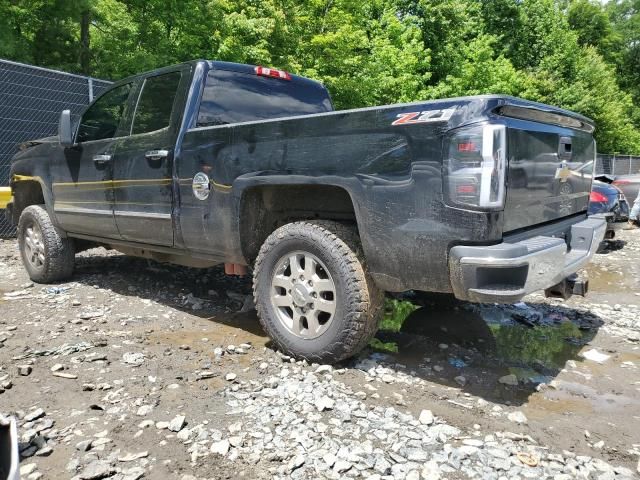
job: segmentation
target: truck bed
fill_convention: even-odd
[[[190,184],[182,184],[182,228],[190,242],[189,249],[213,248],[222,255],[238,254],[237,248],[240,226],[228,222],[229,215],[237,217],[243,192],[260,185],[323,184],[344,189],[353,201],[363,246],[372,272],[385,289],[395,291],[410,289],[446,291],[449,286],[446,255],[433,252],[446,252],[454,242],[498,243],[505,232],[530,228],[586,212],[590,180],[583,177],[573,183],[571,193],[560,192],[554,178],[559,164],[557,145],[554,152],[542,144],[539,153],[529,155],[523,168],[521,158],[510,153],[506,204],[503,210],[481,211],[449,205],[443,194],[443,144],[446,132],[460,127],[490,121],[504,123],[511,131],[590,139],[592,126],[589,120],[572,112],[505,96],[479,96],[358,109],[210,127],[191,128],[185,134],[177,167],[180,178],[189,177],[187,173],[203,167],[212,175],[214,191],[209,201],[213,206],[205,220],[190,192]],[[512,162],[529,173],[529,180],[519,183]],[[590,153],[587,147],[582,147],[575,163],[580,164]],[[518,142],[509,142],[509,148],[518,153]],[[220,231],[228,231],[234,235],[213,235]]]

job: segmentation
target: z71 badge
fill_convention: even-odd
[[[455,108],[451,108],[447,109],[426,111],[410,112],[399,114],[397,115],[397,119],[391,125],[395,126],[398,125],[403,125],[421,123],[437,122],[442,121],[448,121],[454,113]]]

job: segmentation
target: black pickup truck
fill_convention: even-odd
[[[377,328],[384,292],[438,292],[475,302],[515,302],[532,291],[545,290],[551,295],[585,294],[587,284],[574,274],[588,262],[606,233],[604,219],[587,217],[592,173],[579,168],[595,158],[592,121],[575,113],[507,96],[476,96],[333,112],[330,95],[320,83],[271,68],[198,60],[120,80],[91,104],[76,123],[65,110],[60,117],[59,136],[28,142],[14,158],[11,169],[12,201],[7,208],[17,230],[24,265],[35,282],[55,282],[72,274],[75,252],[89,245],[106,245],[128,254],[195,267],[208,267],[223,263],[228,274],[253,273],[255,304],[264,329],[284,351],[313,361],[336,361],[352,355],[368,343]]]

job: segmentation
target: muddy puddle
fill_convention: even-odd
[[[496,401],[511,403],[524,403],[537,389],[538,385],[551,383],[571,360],[579,363],[583,361],[579,354],[583,347],[594,338],[601,324],[597,317],[585,315],[567,307],[521,303],[513,305],[476,305],[461,303],[454,307],[434,305],[423,307],[408,301],[388,300],[381,332],[372,346],[388,355],[390,359],[423,373],[426,378],[455,386],[454,379],[460,374],[472,380],[465,387],[466,391]],[[518,381],[517,385],[500,384],[500,378],[514,374]],[[557,389],[551,401],[559,402],[561,393]],[[576,392],[568,392],[567,398],[576,397]],[[618,403],[621,409],[625,405]]]
[[[402,334],[418,335],[440,345],[454,344],[476,353],[474,362],[486,363],[487,367],[498,366],[502,370],[506,367],[522,380],[541,383],[564,367],[568,360],[575,359],[581,349],[595,334],[593,321],[585,325],[572,321],[562,308],[544,311],[523,303],[509,306],[479,305],[464,304],[454,308],[422,307],[407,301],[390,300],[387,304],[385,319],[382,326],[383,332],[378,337],[380,349],[395,353],[400,358],[408,361],[406,349],[421,357],[430,353],[410,346],[421,343],[406,337]],[[468,362],[451,359],[450,365],[465,367]],[[482,362],[483,357],[488,361]]]
[[[179,346],[188,346],[193,349],[210,351],[214,348],[220,346],[237,345],[241,343],[249,343],[255,348],[262,348],[268,343],[268,339],[262,331],[254,313],[239,313],[235,314],[219,314],[209,318],[198,320],[199,329],[178,329],[171,331],[160,331],[152,333],[149,337],[150,342]]]
[[[617,293],[622,291],[631,290],[636,291],[639,286],[633,275],[626,274],[621,271],[615,270],[615,268],[596,264],[590,264],[586,270],[589,280],[589,288],[591,292],[606,293]]]

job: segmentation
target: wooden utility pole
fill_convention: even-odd
[[[90,75],[90,35],[89,31],[90,23],[90,10],[87,9],[82,12],[80,30],[80,55],[79,60],[81,73],[85,75]]]

